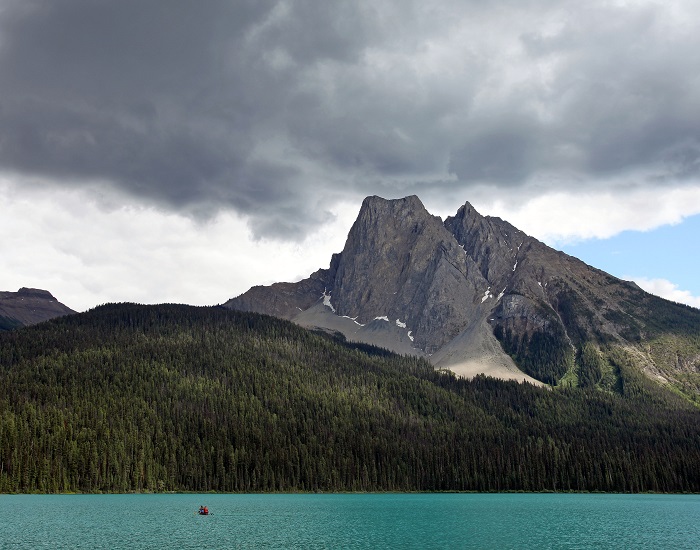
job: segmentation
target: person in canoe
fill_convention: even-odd
[[[208,507],[204,506],[200,506],[199,511],[199,515],[207,515],[209,514]]]

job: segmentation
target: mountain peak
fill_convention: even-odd
[[[16,292],[0,291],[0,330],[35,324],[52,318],[74,313],[74,311],[61,303],[48,291],[40,289],[23,287]]]
[[[367,231],[376,231],[368,229],[372,227],[391,226],[396,230],[413,230],[417,224],[424,224],[429,220],[434,219],[441,224],[440,219],[430,214],[416,195],[400,199],[386,199],[376,196],[371,196],[364,200],[356,220],[352,227],[348,236],[348,242],[355,240],[368,238]]]
[[[361,225],[386,223],[401,224],[411,223],[416,219],[423,219],[431,216],[419,198],[415,195],[399,199],[385,199],[375,195],[365,198],[355,223]]]
[[[676,370],[696,364],[700,353],[700,312],[650,296],[636,287],[543,244],[502,219],[480,215],[468,201],[444,221],[430,214],[417,196],[388,200],[374,195],[365,199],[341,253],[332,257],[331,266],[298,283],[278,283],[269,287],[257,287],[224,304],[228,307],[278,315],[309,327],[319,327],[342,332],[348,339],[378,345],[401,353],[427,356],[438,367],[448,368],[468,377],[482,372],[498,377],[558,384],[601,384],[613,392],[621,383],[620,361],[629,361],[655,380],[675,384],[682,392],[693,386]],[[671,330],[686,346],[661,355],[645,342]]]
[[[394,205],[400,207],[410,206],[424,208],[422,201],[416,195],[412,195],[401,198],[391,199],[386,199],[377,195],[372,195],[365,198],[362,203],[362,207],[371,207],[377,205]]]
[[[405,330],[404,335],[416,352],[432,353],[457,334],[464,321],[463,316],[470,306],[464,299],[467,294],[457,287],[466,283],[468,268],[464,253],[438,217],[430,214],[416,196],[403,199],[387,200],[374,197],[366,199],[344,247],[331,291],[331,302],[338,314],[346,316],[362,324],[385,318]],[[445,304],[441,293],[447,287],[454,298]]]
[[[49,291],[41,289],[23,287],[18,290],[17,295],[24,297],[31,297],[55,300],[55,298]]]
[[[476,214],[481,216],[476,210],[470,202],[466,201],[463,205],[459,207],[457,212],[454,218],[464,218],[471,215]]]

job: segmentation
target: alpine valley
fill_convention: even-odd
[[[416,196],[393,201],[371,196],[364,201],[342,252],[333,256],[328,267],[299,282],[258,286],[220,306],[105,304],[83,313],[73,313],[47,292],[28,289],[0,295],[5,326],[0,331],[0,492],[83,492],[514,491],[700,492],[700,311],[662,299],[548,247],[499,219],[481,216],[467,203],[445,221],[428,213]]]

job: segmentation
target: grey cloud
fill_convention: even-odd
[[[278,3],[278,14],[261,29],[255,41],[266,50],[282,50],[300,66],[324,60],[331,60],[347,63],[357,62],[359,57],[375,36],[377,23],[373,16],[371,4],[344,1],[338,2],[322,2],[306,0]]]
[[[376,1],[372,2],[174,0],[170,1],[5,0],[0,15],[0,170],[41,174],[55,179],[56,184],[76,186],[100,180],[137,199],[202,217],[228,207],[248,216],[255,235],[297,239],[328,218],[328,209],[318,206],[340,197],[380,192],[388,196],[404,193],[468,193],[489,186],[516,189],[549,189],[574,183],[592,186],[634,173],[648,174],[647,185],[698,177],[700,158],[700,86],[695,75],[700,74],[700,35],[687,18],[676,20],[670,11],[642,5],[612,7],[606,2],[581,3],[551,0],[511,1],[506,9],[487,2]],[[679,3],[680,14],[689,15],[694,5]],[[552,174],[549,185],[540,175]]]
[[[539,157],[544,155],[538,140],[542,131],[535,121],[522,118],[515,112],[506,120],[500,119],[494,122],[477,125],[479,132],[468,135],[464,144],[452,153],[449,169],[464,181],[476,181],[497,182],[510,185],[525,181],[532,171],[546,164],[547,160]]]
[[[694,114],[698,107],[698,83],[691,75],[699,73],[700,59],[688,53],[700,47],[696,32],[681,32],[670,37],[668,23],[660,7],[643,7],[636,11],[621,8],[600,7],[581,11],[576,19],[568,20],[558,32],[547,35],[537,31],[521,34],[520,41],[533,70],[531,77],[511,85],[507,93],[470,117],[471,127],[455,140],[456,145],[451,154],[450,170],[462,180],[505,186],[522,186],[539,173],[578,174],[573,183],[595,186],[597,181],[642,172],[648,174],[648,183],[658,183],[657,174],[664,173],[668,182],[678,178],[696,176],[697,147],[700,142],[700,122]]]

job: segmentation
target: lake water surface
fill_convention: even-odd
[[[700,495],[515,494],[366,494],[288,495],[161,494],[155,495],[0,495],[0,549],[125,548],[169,548],[194,549],[245,548],[463,548],[495,549],[560,548],[639,548],[700,549]],[[200,505],[207,505],[212,514],[202,517],[195,514]]]

